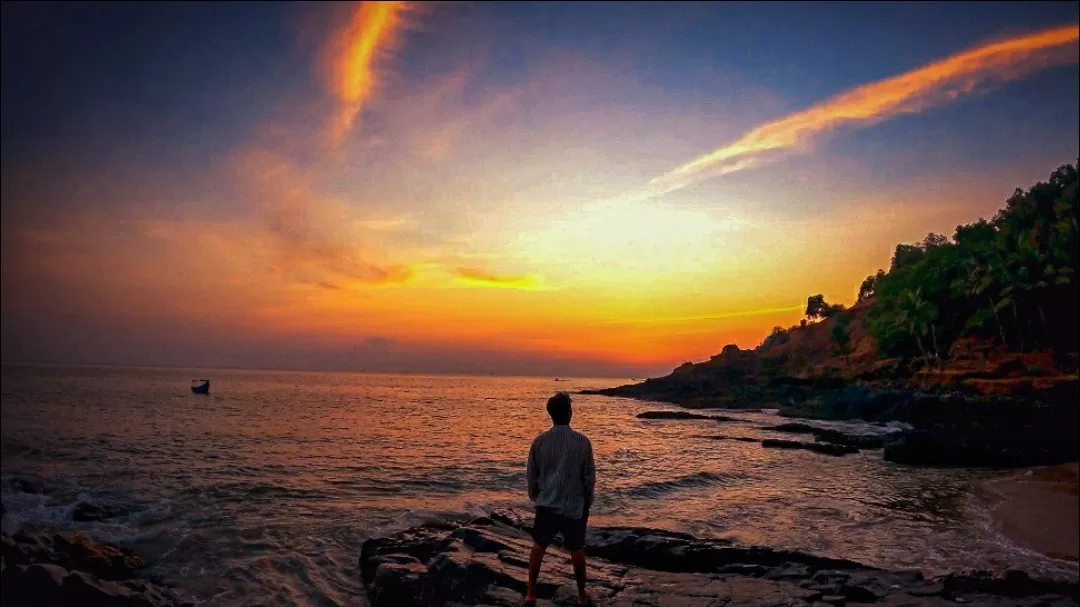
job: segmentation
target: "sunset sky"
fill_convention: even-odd
[[[887,265],[894,245],[995,213],[1015,187],[1030,185],[1079,155],[1078,3],[694,4],[431,4],[4,4],[2,27],[2,354],[5,361],[56,361],[351,370],[638,377],[712,355],[730,342],[753,348],[774,325],[794,325],[811,293],[850,305],[863,277]]]

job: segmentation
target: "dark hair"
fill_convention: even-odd
[[[569,424],[572,414],[570,394],[564,392],[558,392],[547,400],[547,411],[554,424],[559,425],[564,425]]]

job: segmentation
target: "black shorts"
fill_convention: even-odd
[[[575,519],[564,516],[550,508],[537,506],[532,532],[532,537],[537,544],[545,548],[549,546],[557,533],[562,535],[564,548],[572,553],[583,549],[588,518],[587,512],[579,519]]]

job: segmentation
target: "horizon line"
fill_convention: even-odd
[[[553,376],[543,375],[508,374],[496,372],[473,372],[469,373],[430,371],[387,371],[336,369],[312,369],[281,367],[247,367],[158,364],[145,364],[102,362],[27,360],[0,360],[0,366],[15,366],[19,365],[32,366],[101,367],[118,367],[152,369],[242,371],[354,374],[396,376],[431,376],[476,377],[480,378],[489,377],[543,379]],[[554,377],[558,379],[622,379],[621,376],[591,376],[568,375]],[[627,377],[631,381],[638,381],[643,378]],[[642,374],[647,377],[652,374]]]

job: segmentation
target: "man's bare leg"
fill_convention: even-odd
[[[589,600],[588,596],[585,589],[586,585],[586,563],[584,551],[570,552],[570,555],[578,590],[578,605],[587,605]]]
[[[527,592],[525,596],[525,602],[536,601],[536,585],[542,562],[546,548],[534,542],[530,552],[528,581]]]

